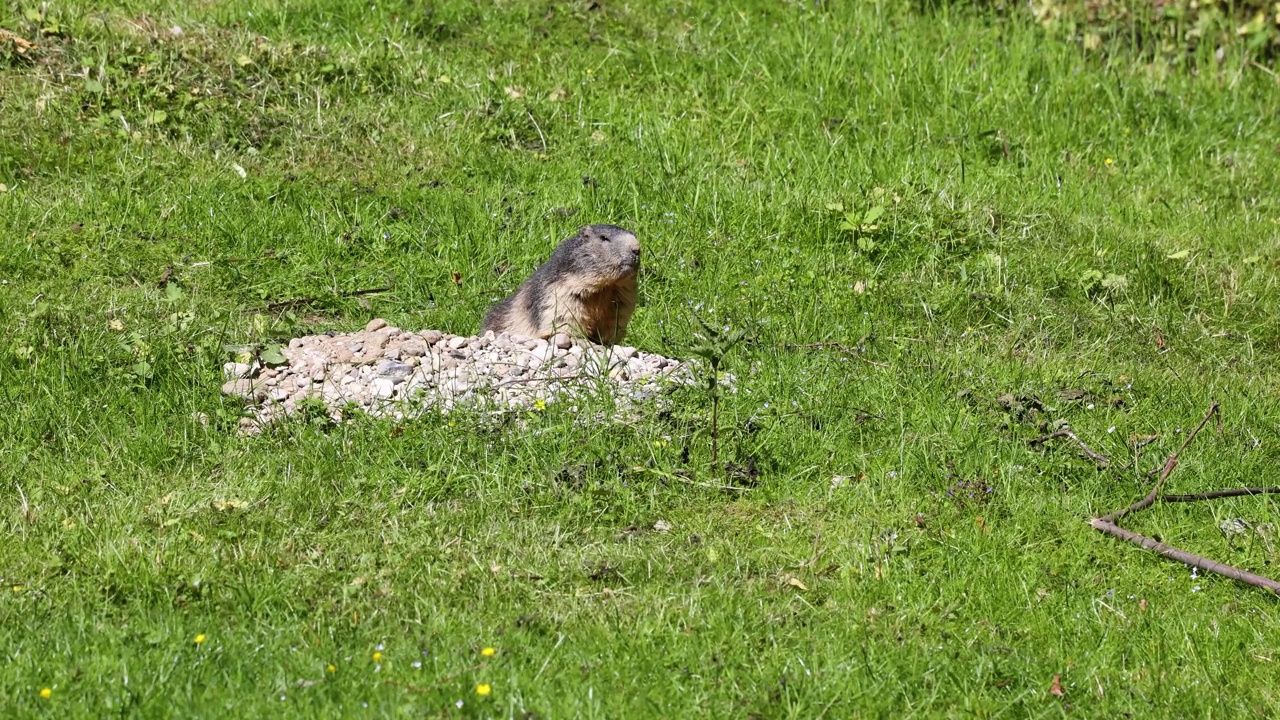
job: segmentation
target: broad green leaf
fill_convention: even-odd
[[[269,344],[264,346],[259,356],[263,363],[270,365],[283,365],[289,362],[282,352],[282,346],[278,344]]]

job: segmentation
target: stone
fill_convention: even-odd
[[[371,385],[375,396],[381,398],[390,398],[394,392],[395,383],[390,378],[378,378],[372,381]]]
[[[222,393],[228,395],[237,395],[247,397],[252,396],[257,384],[253,380],[247,379],[238,379],[229,381],[223,384],[221,388]]]
[[[334,332],[292,339],[284,353],[290,364],[264,369],[255,364],[226,363],[222,392],[243,397],[251,404],[252,422],[244,432],[256,432],[266,423],[298,413],[309,397],[323,398],[336,422],[344,419],[343,407],[362,407],[371,415],[411,418],[430,406],[442,412],[474,407],[497,412],[532,408],[539,399],[546,403],[580,400],[596,391],[596,383],[604,381],[622,409],[641,402],[662,402],[668,383],[691,384],[695,376],[682,363],[627,347],[605,348],[560,332],[548,339],[489,333],[472,337],[427,330],[413,334],[373,320],[363,331],[343,334]],[[726,372],[724,383],[732,387],[733,377]]]
[[[249,363],[229,362],[223,365],[224,378],[229,379],[236,379],[249,377],[252,371],[252,367]]]
[[[383,319],[379,318],[375,318],[368,323],[365,328],[365,332],[374,332],[388,326],[388,323]]]
[[[424,356],[429,352],[427,344],[421,340],[410,340],[402,343],[399,348],[401,356],[418,357]]]

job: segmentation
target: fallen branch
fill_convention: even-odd
[[[1145,497],[1125,508],[1114,512],[1100,519],[1113,523],[1128,513],[1144,509],[1154,503],[1158,497],[1164,482],[1176,467],[1181,453],[1197,435],[1211,417],[1218,412],[1220,406],[1217,402],[1213,402],[1203,419],[1188,435],[1184,441],[1167,459],[1154,486]]]
[[[1280,488],[1274,487],[1256,488],[1242,488],[1191,494],[1178,494],[1161,497],[1160,492],[1165,482],[1179,463],[1180,456],[1211,418],[1219,414],[1220,404],[1213,402],[1200,423],[1191,431],[1183,442],[1166,460],[1152,489],[1141,499],[1124,508],[1104,516],[1091,518],[1088,524],[1095,529],[1193,567],[1273,592],[1280,596],[1280,582],[1239,569],[1171,546],[1120,527],[1117,523],[1118,519],[1128,514],[1142,510],[1161,500],[1168,502],[1189,502],[1226,497],[1252,496],[1266,494],[1280,494]]]
[[[1100,469],[1105,469],[1110,465],[1111,461],[1109,457],[1095,451],[1085,443],[1068,428],[1062,428],[1047,435],[1030,440],[1029,444],[1033,445],[1042,444],[1049,440],[1061,437],[1066,437],[1071,439],[1079,445],[1085,454],[1097,464]]]
[[[279,301],[269,303],[265,308],[269,311],[273,311],[281,309],[309,305],[321,300],[321,297],[306,297],[294,299]],[[389,285],[384,287],[365,289],[342,293],[337,294],[337,297],[349,298],[381,293],[388,292],[392,289]]]
[[[1241,488],[1190,494],[1171,494],[1162,495],[1160,499],[1163,502],[1190,502],[1228,497],[1253,496],[1271,494],[1280,494],[1280,487],[1260,487],[1258,488]]]
[[[1091,526],[1100,531],[1135,544],[1169,558],[1200,569],[1280,594],[1280,583],[1270,579],[1181,550],[1122,528],[1101,518],[1094,518],[1089,521]]]

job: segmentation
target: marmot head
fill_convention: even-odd
[[[611,283],[635,276],[640,267],[640,243],[633,233],[621,227],[610,225],[590,225],[581,227],[577,235],[562,244],[570,250],[573,268],[577,273],[591,277],[601,283]]]

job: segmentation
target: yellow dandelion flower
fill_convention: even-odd
[[[486,683],[477,684],[475,691],[477,695],[482,696],[486,696],[490,695],[492,689],[490,685]]]
[[[1109,157],[1104,160],[1104,164],[1109,167],[1113,165],[1115,161],[1111,158]]]
[[[40,697],[43,699],[50,699],[52,695],[52,689],[47,687],[40,690]]]
[[[383,656],[381,652],[373,652],[372,658],[375,663],[381,662]]]
[[[326,668],[327,672],[331,673],[335,673],[336,671],[336,666],[332,664],[328,664]]]
[[[207,638],[205,634],[201,633],[196,635],[193,640],[195,644],[199,645],[204,642]]]
[[[546,408],[546,404],[545,400],[541,398],[537,398],[534,403],[534,407],[536,411],[544,411]]]
[[[496,649],[492,647],[486,647],[481,650],[481,655],[485,657],[493,657],[496,653]]]

